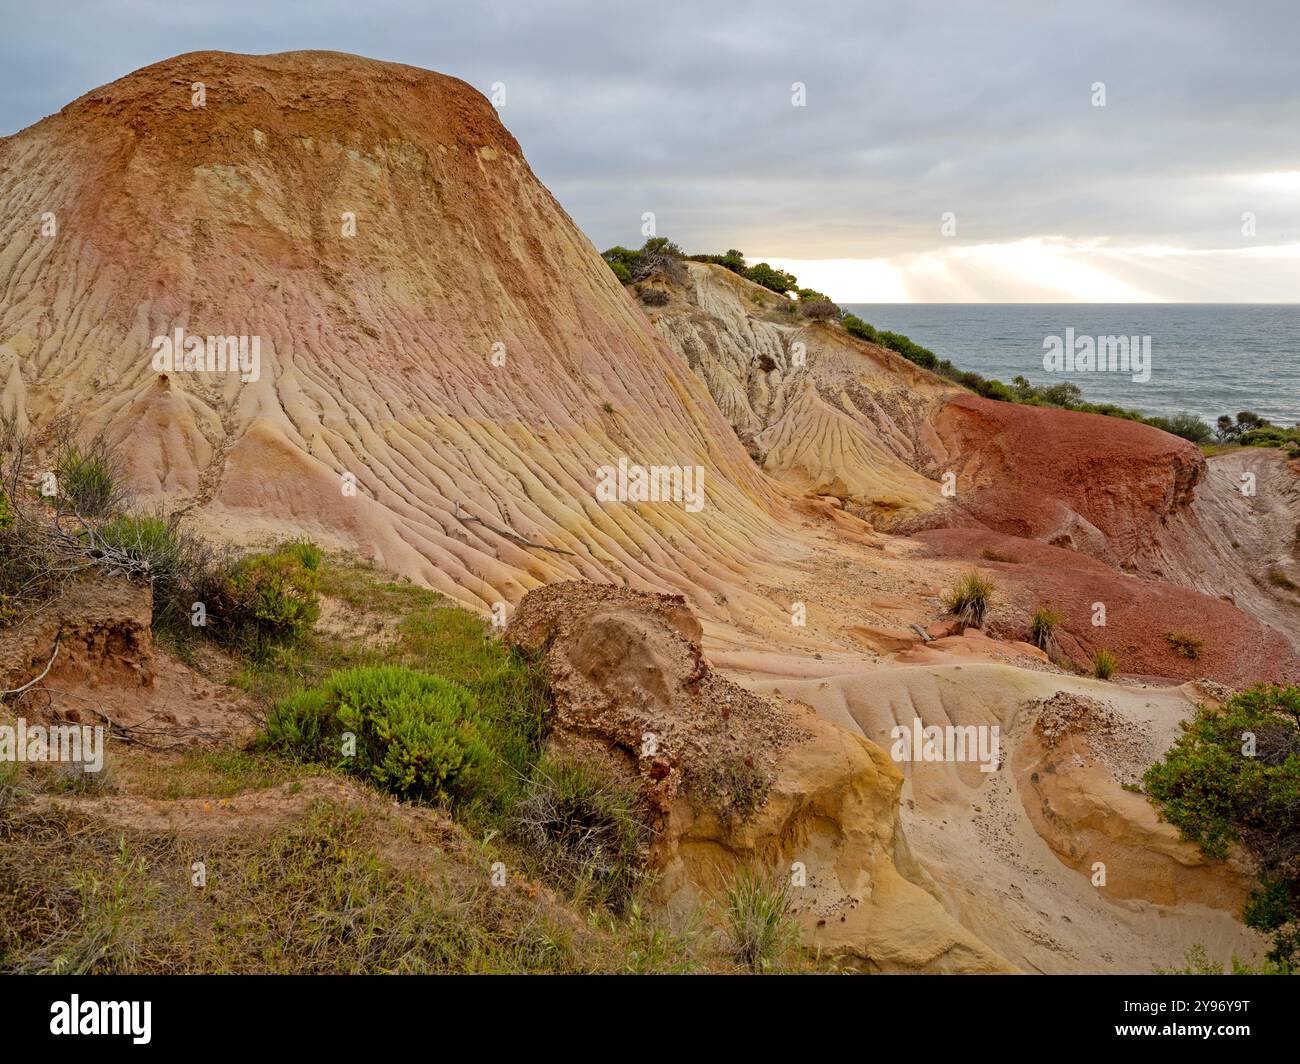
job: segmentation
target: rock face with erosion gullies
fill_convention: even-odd
[[[1140,423],[1078,412],[984,399],[880,346],[852,337],[839,328],[778,312],[783,299],[717,265],[689,263],[686,283],[666,286],[675,298],[646,313],[707,386],[723,413],[766,471],[798,491],[835,497],[859,508],[883,530],[970,525],[1069,548],[1126,566],[1168,520],[1189,505],[1206,466],[1197,449],[1185,441]],[[955,495],[940,492],[944,474],[953,474]]]
[[[482,611],[557,578],[622,579],[686,593],[704,613],[725,617],[724,601],[744,602],[754,559],[778,559],[794,550],[780,531],[791,499],[756,468],[700,382],[655,334],[591,245],[534,175],[489,102],[463,81],[415,68],[322,51],[255,56],[200,51],[155,64],[94,91],[0,145],[0,410],[40,433],[65,415],[84,433],[120,445],[143,500],[193,507],[191,520],[239,542],[306,533],[326,545],[353,549]],[[642,466],[702,467],[705,506],[691,513],[678,503],[602,503],[595,498],[598,470],[623,460]],[[176,337],[255,339],[261,358],[253,373],[154,367],[155,339]],[[42,233],[43,211],[55,215],[55,236]],[[193,104],[194,82],[205,84],[205,106]]]
[[[796,862],[805,867],[807,883],[794,891],[806,944],[871,971],[1008,972],[1012,967],[954,921],[935,898],[910,877],[921,877],[897,822],[902,775],[878,746],[786,699],[759,697],[719,675],[702,656],[698,625],[682,599],[587,583],[563,583],[528,593],[512,620],[507,637],[526,651],[542,654],[556,702],[550,742],[561,751],[605,758],[639,788],[655,820],[652,862],[661,876],[659,891],[666,903],[688,905],[718,894],[739,866],[756,864],[785,876]]]
[[[781,298],[718,265],[688,262],[682,284],[656,280],[668,303],[645,309],[649,318],[707,387],[741,441],[767,473],[807,499],[864,518],[879,531],[914,535],[944,557],[960,558],[996,573],[1000,596],[1019,616],[1003,633],[1024,638],[1032,611],[1042,603],[1065,614],[1058,640],[1066,658],[1085,668],[1098,648],[1117,653],[1126,671],[1171,679],[1211,678],[1233,684],[1300,677],[1300,601],[1270,572],[1286,574],[1294,564],[1294,530],[1300,517],[1300,477],[1275,452],[1254,448],[1206,461],[1190,442],[1143,424],[1116,417],[984,399],[908,361],[893,351],[852,337],[839,327],[789,314]],[[1201,639],[1202,653],[1181,657],[1165,637],[1171,632]],[[876,648],[911,638],[906,628],[872,641]],[[1105,627],[1094,623],[1093,604],[1100,600],[1111,606]],[[1247,473],[1264,487],[1253,496],[1241,493],[1241,477]]]

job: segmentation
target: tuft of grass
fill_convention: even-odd
[[[985,548],[981,553],[982,558],[989,561],[1011,564],[1019,564],[1019,559],[1012,555],[990,548]]]
[[[1030,642],[1050,655],[1055,651],[1056,645],[1055,632],[1065,619],[1063,613],[1053,608],[1039,604],[1032,613],[1030,624]]]
[[[1100,649],[1093,654],[1092,659],[1093,674],[1097,679],[1109,680],[1113,675],[1118,667],[1118,662],[1115,656],[1108,650]]]
[[[1268,580],[1273,586],[1292,591],[1300,590],[1300,586],[1283,571],[1279,568],[1272,568],[1268,574]]]
[[[986,618],[993,594],[994,586],[992,581],[982,576],[974,569],[964,574],[958,581],[945,595],[943,599],[946,608],[965,626],[980,627]]]
[[[793,908],[793,891],[787,879],[778,873],[768,874],[746,865],[725,890],[724,935],[727,952],[736,963],[753,973],[762,974],[778,970],[802,943]]]
[[[511,835],[534,852],[544,874],[588,902],[607,905],[617,913],[627,910],[646,878],[644,863],[651,835],[634,788],[618,781],[591,761],[545,758],[535,767],[524,793],[511,812]]]
[[[101,440],[84,446],[66,439],[61,444],[55,457],[55,468],[59,505],[68,512],[77,514],[84,518],[102,518],[117,513],[127,505],[128,495],[122,463],[113,449]]]
[[[1164,632],[1164,638],[1174,652],[1187,659],[1194,660],[1199,658],[1204,645],[1203,641],[1185,633],[1174,631]]]
[[[723,816],[730,818],[748,819],[766,802],[771,783],[764,773],[757,769],[750,758],[743,759],[727,757],[719,761],[708,770],[701,782],[703,792],[716,801]]]

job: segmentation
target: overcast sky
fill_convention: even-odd
[[[641,243],[642,212],[654,211],[658,230],[692,251],[742,249],[748,256],[789,263],[802,280],[843,301],[1300,301],[1300,0],[1225,3],[1184,0],[866,3],[669,3],[364,0],[356,2],[125,0],[32,4],[0,0],[0,135],[16,132],[92,88],[170,55],[204,48],[259,53],[323,47],[456,74],[486,93],[502,82],[507,93],[501,115],[539,175],[597,246]],[[795,82],[805,85],[805,106],[793,106]],[[1242,233],[1246,211],[1254,215],[1254,234]]]

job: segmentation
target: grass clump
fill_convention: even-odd
[[[1055,633],[1064,620],[1063,612],[1048,606],[1040,605],[1035,608],[1030,621],[1030,639],[1031,643],[1049,654],[1055,653],[1056,645]]]
[[[735,962],[750,972],[761,974],[777,970],[802,943],[793,908],[793,890],[787,879],[777,874],[766,874],[752,867],[743,867],[726,889],[723,910],[723,931],[727,952]]]
[[[1204,645],[1203,641],[1185,633],[1174,631],[1164,632],[1164,638],[1174,652],[1180,656],[1189,660],[1195,660],[1199,658]]]
[[[83,446],[66,437],[60,442],[55,459],[55,473],[58,497],[61,507],[84,518],[104,518],[119,512],[130,502],[122,462],[114,450],[101,439]]]
[[[1093,654],[1091,661],[1094,677],[1103,680],[1109,680],[1114,674],[1118,667],[1118,662],[1113,653],[1105,649],[1100,649]]]
[[[1300,586],[1285,572],[1279,568],[1274,568],[1269,571],[1268,576],[1269,583],[1284,590],[1295,591],[1300,590]]]
[[[963,575],[953,587],[946,594],[943,600],[948,612],[955,616],[963,626],[980,627],[986,618],[993,594],[994,586],[992,581],[982,576],[974,569]]]
[[[512,835],[536,854],[544,875],[566,887],[576,896],[621,912],[631,904],[646,875],[643,869],[649,834],[636,792],[593,763],[586,761],[545,758],[535,767],[522,796],[511,811]]]
[[[702,781],[702,790],[715,802],[724,817],[745,820],[754,814],[766,801],[770,788],[770,779],[754,765],[752,759],[728,757],[719,761],[707,770]]]

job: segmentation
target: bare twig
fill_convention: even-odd
[[[464,524],[477,523],[491,531],[508,539],[520,545],[545,550],[554,553],[577,557],[576,552],[531,541],[507,529],[493,525],[479,517],[469,515],[463,511],[458,500],[455,504],[454,516]]]
[[[19,695],[38,684],[48,675],[57,656],[59,648],[61,635],[56,637],[51,655],[43,671],[36,677],[19,687],[11,690],[0,691],[0,699],[13,695]]]

